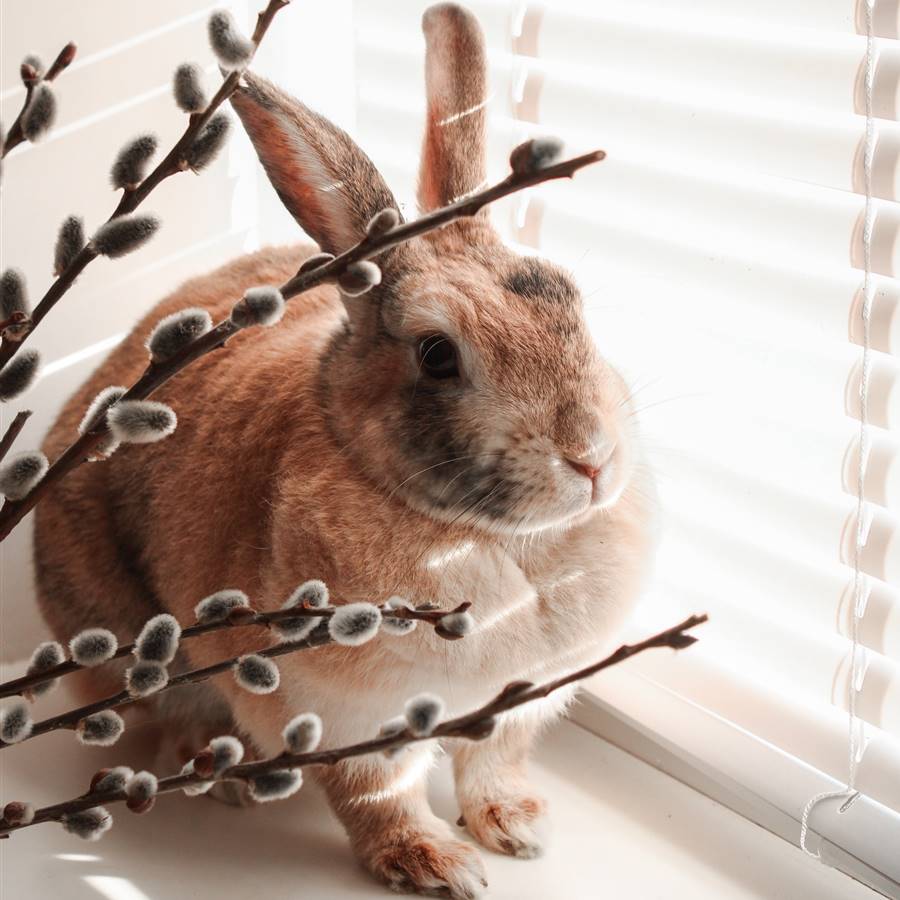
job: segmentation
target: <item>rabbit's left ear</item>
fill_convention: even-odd
[[[259,76],[245,72],[241,87],[231,96],[231,103],[240,118],[273,185],[284,205],[309,235],[327,252],[337,254],[361,240],[370,219],[384,208],[399,209],[396,200],[371,161],[345,132]]]
[[[485,42],[481,27],[473,14],[455,3],[440,3],[427,9],[421,22],[426,41],[426,72],[427,118],[419,176],[418,197],[420,209],[426,212],[451,203],[480,187],[486,179],[486,129],[487,73]]]

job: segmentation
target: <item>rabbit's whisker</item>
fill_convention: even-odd
[[[628,418],[632,418],[652,408],[677,401],[701,398],[703,394],[699,393],[687,394],[665,398],[655,401],[637,409],[633,410],[629,413]]]
[[[427,472],[452,463],[475,458],[486,454],[468,454],[439,462],[419,470],[406,478],[394,487],[388,495],[385,502],[391,499],[400,488],[415,478]]]

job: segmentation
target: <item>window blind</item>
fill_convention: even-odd
[[[645,656],[592,690],[670,743],[677,715],[661,715],[646,698],[671,709],[700,709],[747,749],[745,777],[760,743],[833,784],[846,782],[860,463],[863,474],[860,568],[863,615],[857,621],[856,715],[866,723],[856,785],[868,800],[859,809],[900,830],[900,182],[900,50],[897,3],[875,2],[872,12],[871,165],[866,179],[866,0],[805,0],[748,4],[737,0],[496,2],[468,2],[485,27],[490,56],[489,173],[502,177],[510,148],[535,133],[559,135],[573,153],[601,146],[608,159],[564,185],[546,185],[494,209],[494,220],[509,242],[567,265],[583,287],[587,315],[601,350],[631,381],[649,455],[659,480],[666,527],[653,586],[633,622],[635,635],[701,609],[712,615],[699,644],[686,654]],[[354,3],[358,138],[412,215],[417,152],[424,122],[423,42],[418,25],[426,0],[370,0]],[[860,460],[866,181],[870,186],[868,440]],[[812,825],[838,813],[822,809]]]

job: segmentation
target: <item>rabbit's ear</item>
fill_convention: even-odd
[[[398,209],[396,200],[371,161],[345,132],[259,76],[245,73],[241,87],[231,96],[231,103],[238,114],[275,189],[285,206],[303,228],[325,251],[337,254],[364,237],[366,225],[375,214],[388,207]]]
[[[448,204],[482,185],[486,177],[485,148],[485,110],[487,99],[486,52],[482,30],[474,14],[454,3],[441,3],[427,8],[423,17],[422,26],[426,41],[426,70],[427,118],[418,185],[418,202],[423,213]]]

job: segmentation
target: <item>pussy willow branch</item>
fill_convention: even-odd
[[[33,413],[29,410],[23,410],[16,414],[0,441],[0,463],[4,459],[24,426],[27,420]]]
[[[235,780],[244,781],[267,772],[279,769],[334,765],[346,759],[397,748],[417,742],[439,738],[459,738],[475,740],[488,736],[492,729],[495,716],[547,696],[566,685],[580,681],[651,648],[668,647],[676,650],[683,649],[696,642],[697,638],[685,632],[707,621],[707,615],[691,615],[679,624],[636,644],[624,645],[600,661],[554,680],[537,685],[527,682],[513,682],[480,708],[441,723],[427,736],[413,735],[408,729],[393,735],[380,737],[339,748],[296,754],[286,752],[266,760],[239,764],[226,770],[218,777],[203,777],[195,773],[171,776],[159,780],[157,794],[172,792],[200,782]],[[122,802],[127,799],[124,791],[94,791],[68,801],[36,810],[33,821],[26,825],[11,825],[0,822],[0,837],[21,829],[46,822],[58,821],[65,815],[102,805]]]
[[[258,612],[249,607],[237,607],[229,618],[219,621],[192,625],[183,629],[180,636],[181,641],[225,629],[250,626],[267,627],[280,621],[308,617],[320,618],[324,621],[332,617],[337,607],[316,608],[295,607],[267,612]],[[0,698],[18,695],[36,686],[85,668],[72,660],[68,660],[54,667],[7,681],[0,685]],[[452,610],[447,610],[421,607],[417,609],[401,607],[388,609],[380,606],[383,616],[420,621],[436,627],[443,617],[452,613],[462,613],[470,608],[471,603],[464,602]],[[133,642],[119,646],[110,660],[126,657],[132,654],[135,646]]]
[[[525,173],[512,173],[500,182],[466,198],[376,236],[369,236],[325,264],[296,275],[279,288],[285,299],[289,300],[321,284],[334,282],[351,264],[372,258],[395,246],[437,229],[453,221],[474,215],[488,204],[527,188],[552,180],[573,177],[578,170],[605,158],[605,151],[598,150],[540,169]],[[74,441],[50,467],[42,480],[21,500],[6,500],[0,510],[0,541],[4,540],[18,523],[58,481],[87,460],[91,450],[102,442],[107,432],[106,424],[102,421]],[[218,323],[215,327],[162,362],[150,362],[142,375],[123,396],[122,400],[145,399],[194,361],[220,347],[240,330],[229,318]]]
[[[218,108],[237,89],[243,68],[230,73],[202,112],[192,114],[187,127],[180,138],[165,157],[141,183],[133,189],[126,188],[108,221],[133,212],[163,180],[188,168],[186,155],[203,128]],[[99,255],[89,240],[85,246],[56,279],[31,313],[30,329],[14,341],[7,339],[0,343],[0,369],[4,366],[26,342],[42,320],[66,293],[87,265]],[[251,39],[254,49],[258,47],[274,17],[291,0],[270,0],[265,9],[258,14],[257,23]]]
[[[143,698],[134,698],[124,689],[116,694],[72,710],[56,715],[35,723],[29,735],[17,744],[8,744],[0,741],[0,750],[4,750],[52,731],[64,729],[75,729],[79,721],[86,717],[105,710],[116,710],[130,705]],[[236,656],[207,666],[185,672],[171,678],[165,686],[149,696],[155,697],[169,690],[188,684],[195,684],[232,669],[241,656]],[[252,651],[255,655],[272,658],[325,645],[333,642],[327,630],[317,630],[312,635],[300,641],[280,643],[263,649]]]
[[[303,617],[317,617],[322,620],[310,636],[298,641],[285,641],[263,649],[250,651],[257,655],[270,658],[333,643],[328,631],[321,626],[334,614],[336,608],[318,610],[295,607],[289,609],[257,614],[259,622],[245,621],[236,624],[259,624],[264,625],[281,620]],[[59,729],[74,729],[83,718],[105,710],[118,709],[136,702],[126,689],[116,694],[87,705],[50,717],[35,724],[25,741]],[[207,666],[185,672],[171,678],[165,686],[150,696],[155,696],[173,688],[188,684],[203,682],[214,676],[232,669],[241,656],[235,656]],[[445,610],[411,610],[399,608],[390,610],[389,617],[421,620],[437,627],[441,618],[449,613]],[[192,626],[194,634],[186,634],[192,630],[186,628],[180,637],[194,636],[224,627],[237,627],[233,624],[211,623],[207,625]],[[450,612],[464,612],[471,604],[465,603]],[[119,658],[126,655],[121,647],[113,658]],[[0,750],[13,746],[0,741]],[[69,671],[75,671],[64,663],[62,667]],[[46,680],[47,672],[42,672],[41,679]]]
[[[42,81],[52,82],[57,76],[69,66],[74,59],[77,51],[77,46],[70,42],[60,52],[48,70],[44,75],[33,78],[24,79],[26,92],[25,98],[21,109],[9,130],[0,149],[0,158],[5,158],[10,151],[26,140],[22,127],[22,119],[27,109],[36,86]]]

